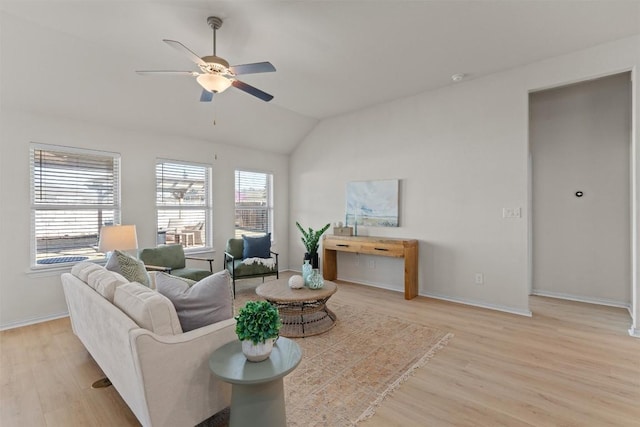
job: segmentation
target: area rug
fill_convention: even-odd
[[[322,335],[294,339],[303,350],[303,357],[299,366],[285,378],[285,396],[288,427],[312,426],[353,426],[373,415],[377,406],[418,368],[426,363],[443,347],[453,335],[444,331],[413,323],[358,307],[347,306],[329,301],[328,305],[337,316],[337,323],[332,329]],[[228,411],[205,422],[201,426],[224,426],[228,417]],[[253,293],[239,292],[235,302],[236,310],[250,299],[258,299]]]

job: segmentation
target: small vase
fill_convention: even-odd
[[[305,285],[308,285],[309,281],[309,277],[312,272],[312,266],[309,261],[310,260],[305,260],[303,265],[302,266],[302,275],[304,282]]]
[[[311,289],[319,289],[323,287],[324,285],[324,281],[322,276],[319,271],[319,269],[313,269],[311,275],[310,273],[308,287]]]
[[[319,254],[316,252],[312,255],[305,251],[304,260],[309,260],[312,266],[312,268],[319,268]]]
[[[255,344],[250,340],[242,340],[242,351],[248,361],[253,362],[259,362],[268,359],[272,351],[275,338],[271,338],[262,343]]]

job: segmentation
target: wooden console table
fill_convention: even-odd
[[[323,240],[323,277],[327,280],[337,280],[337,251],[400,258],[404,258],[404,275],[405,299],[409,300],[418,295],[418,241],[414,239],[400,239],[366,236],[346,236],[324,235]]]

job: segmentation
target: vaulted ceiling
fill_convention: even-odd
[[[640,1],[400,1],[236,1],[106,1],[102,0],[60,1],[4,0],[1,4],[0,37],[0,88],[2,107],[200,139],[282,153],[289,153],[320,120],[380,103],[451,85],[451,74],[464,73],[469,79],[640,33]],[[270,61],[278,72],[243,76],[242,80],[275,96],[268,104],[233,88],[216,96],[212,103],[199,103],[200,87],[191,76],[138,76],[133,70],[148,69],[197,70],[194,64],[161,41],[166,38],[179,41],[201,56],[212,54],[212,33],[205,19],[213,14],[225,20],[217,35],[217,53],[234,64]]]

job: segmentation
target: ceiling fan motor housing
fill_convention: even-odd
[[[222,66],[226,68],[229,68],[229,62],[227,61],[223,58],[216,56],[210,55],[212,56],[206,56],[202,57],[202,60],[208,63],[217,64]]]

